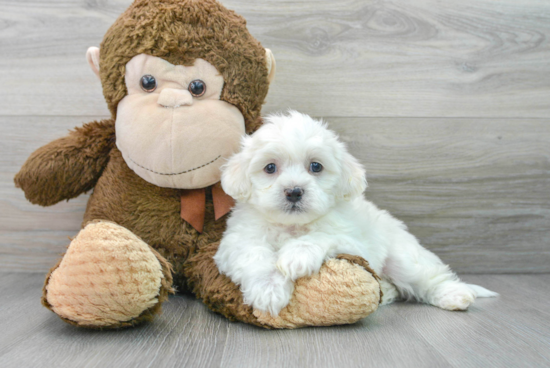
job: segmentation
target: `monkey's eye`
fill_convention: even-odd
[[[140,84],[142,89],[146,92],[153,92],[157,87],[157,83],[155,77],[151,75],[145,75],[141,77]]]
[[[195,97],[200,97],[205,94],[206,90],[206,84],[201,80],[194,80],[189,84],[188,89],[191,94]]]
[[[316,173],[318,173],[322,171],[323,170],[323,166],[319,163],[317,162],[313,162],[310,164],[310,168],[311,172]]]
[[[274,163],[270,163],[264,167],[264,172],[269,173],[267,174],[272,174],[276,172],[277,170],[277,168],[275,164]]]

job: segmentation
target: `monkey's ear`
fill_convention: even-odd
[[[275,75],[276,68],[276,64],[274,56],[271,50],[266,48],[265,50],[266,52],[266,61],[268,72],[268,80],[270,84],[273,80]]]
[[[100,51],[98,47],[89,47],[87,51],[86,56],[88,63],[90,66],[92,70],[96,75],[99,79],[99,53]]]

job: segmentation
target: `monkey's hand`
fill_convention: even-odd
[[[336,258],[327,260],[317,274],[296,279],[294,294],[288,305],[282,309],[278,316],[256,310],[253,313],[257,320],[256,322],[265,327],[290,329],[309,326],[327,326],[353,323],[365,317],[376,310],[380,302],[381,293],[378,276],[369,266],[367,261],[360,257],[342,254]]]
[[[14,179],[16,186],[24,190],[26,198],[32,203],[47,206],[52,205],[62,200],[73,198],[93,188],[104,169],[109,159],[109,153],[115,144],[115,137],[114,120],[110,119],[98,122],[94,121],[72,131],[66,136],[49,143],[32,153]]]
[[[234,284],[229,277],[220,274],[213,258],[217,251],[219,242],[214,242],[209,244],[203,244],[186,262],[183,267],[183,272],[190,288],[208,307],[232,320],[238,320],[266,328],[281,328],[290,329],[308,326],[322,326],[348,324],[358,321],[376,310],[380,302],[381,293],[378,276],[360,256],[341,255],[324,263],[317,274],[296,280],[294,293],[288,305],[281,310],[278,316],[274,316],[267,312],[262,312],[245,303],[238,285]]]

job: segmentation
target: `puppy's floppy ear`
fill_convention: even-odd
[[[366,174],[364,167],[360,164],[358,160],[346,151],[345,150],[341,161],[342,165],[342,171],[339,186],[339,194],[345,199],[350,199],[361,195],[367,187]]]
[[[230,158],[226,164],[222,166],[221,184],[224,191],[229,195],[237,200],[245,201],[251,196],[252,184],[247,171],[247,167],[249,166],[250,160],[247,156],[246,152],[241,151],[241,152],[234,155]]]

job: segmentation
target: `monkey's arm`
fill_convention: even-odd
[[[27,199],[32,203],[44,206],[49,206],[63,200],[73,198],[93,188],[109,159],[109,154],[115,143],[115,135],[114,120],[108,119],[100,121],[94,121],[72,131],[66,136],[51,142],[32,153],[14,179],[15,185],[23,190]]]

